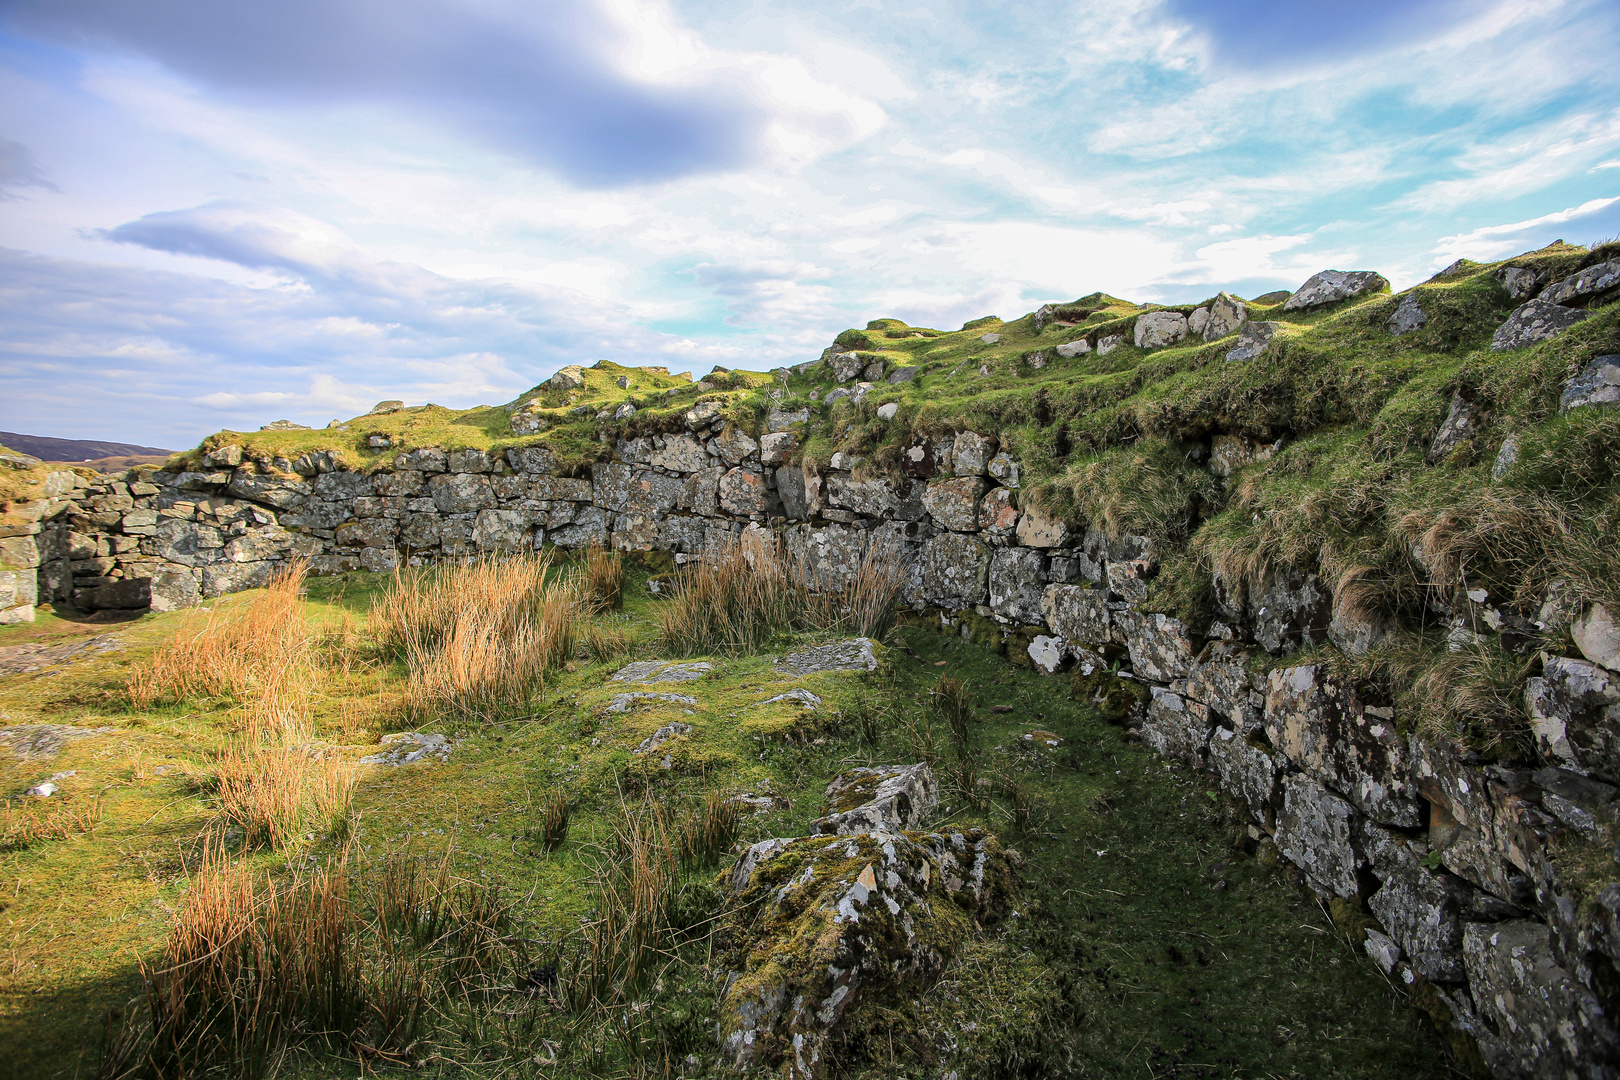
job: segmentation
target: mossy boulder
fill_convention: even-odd
[[[841,1027],[869,1009],[918,995],[976,928],[1000,921],[1016,896],[1018,857],[981,828],[937,833],[883,832],[768,840],[751,848],[728,879],[732,902],[725,930],[733,969],[720,1005],[719,1042],[738,1067],[782,1068],[787,1076],[809,1078],[827,1074],[826,1046]]]

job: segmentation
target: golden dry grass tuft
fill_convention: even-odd
[[[521,714],[543,689],[547,672],[566,661],[572,651],[576,623],[583,607],[579,582],[549,582],[549,555],[498,560],[488,559],[427,570],[398,572],[391,587],[373,605],[368,625],[383,654],[404,660],[409,670],[404,709],[414,723],[445,715],[488,722]]]
[[[251,846],[266,844],[278,851],[286,851],[305,835],[345,815],[359,777],[353,765],[331,758],[317,758],[302,749],[247,745],[227,749],[217,762],[216,773],[222,820],[243,830],[245,843]]]
[[[721,649],[736,653],[758,651],[776,634],[804,630],[883,638],[894,625],[895,607],[910,570],[896,551],[886,546],[872,545],[848,580],[820,580],[805,563],[788,559],[778,540],[745,544],[734,542],[712,546],[701,559],[677,571],[674,596],[658,615],[661,637],[670,648],[687,656]]]
[[[597,544],[586,549],[580,571],[584,594],[597,609],[620,609],[623,604],[624,568],[622,553],[615,551],[609,552]]]
[[[102,800],[97,796],[85,801],[57,798],[36,801],[32,804],[17,804],[9,800],[0,805],[0,852],[21,850],[45,841],[66,839],[76,834],[93,832],[102,818]]]
[[[290,563],[240,612],[226,612],[217,607],[192,617],[182,629],[130,675],[125,687],[131,706],[140,709],[198,698],[229,697],[241,705],[241,727],[254,741],[274,737],[297,739],[306,728],[310,695],[309,668],[311,632],[299,609],[307,565],[303,560]]]

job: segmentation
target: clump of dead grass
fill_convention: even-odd
[[[661,635],[668,648],[687,656],[719,650],[741,653],[758,651],[777,634],[796,632],[851,633],[882,639],[893,626],[896,605],[911,569],[891,547],[873,544],[856,569],[845,581],[820,581],[804,560],[790,560],[775,539],[744,544],[735,541],[711,546],[700,559],[676,572],[674,596],[658,615]]]
[[[94,832],[102,817],[102,799],[97,796],[83,801],[62,797],[19,804],[10,800],[0,803],[0,852],[21,850],[42,842],[67,839],[73,835]]]
[[[550,556],[543,555],[502,560],[486,559],[422,571],[398,571],[392,585],[374,605],[368,622],[383,653],[405,660],[409,673],[405,697],[405,712],[416,723],[444,714],[489,723],[521,713],[542,690],[548,671],[566,661],[572,650],[577,619],[585,607],[578,581],[549,582]]]
[[[332,758],[317,758],[302,749],[247,744],[226,749],[215,766],[222,821],[242,829],[247,846],[267,845],[278,851],[286,851],[307,833],[345,815],[358,779],[354,766]]]
[[[179,908],[159,962],[143,968],[144,1008],[132,1009],[111,1042],[97,1075],[104,1080],[154,1080],[183,1075],[225,1075],[254,1078],[273,1075],[291,1048],[308,1043],[336,1047],[383,1064],[412,1066],[438,1012],[435,1002],[500,985],[525,963],[523,944],[507,932],[509,906],[490,886],[450,880],[446,862],[433,870],[414,860],[392,860],[366,885],[345,857],[288,879],[260,876],[216,846],[208,848]]]
[[[586,549],[580,569],[583,594],[599,609],[617,609],[623,606],[624,567],[622,552],[608,551],[599,545],[592,545]]]
[[[252,738],[297,737],[306,725],[310,697],[309,668],[310,630],[300,611],[300,596],[308,566],[304,560],[291,561],[245,608],[228,612],[217,606],[188,620],[185,626],[127,678],[126,691],[131,705],[138,709],[195,699],[227,697],[239,703],[243,711],[241,725]]]

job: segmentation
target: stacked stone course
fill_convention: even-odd
[[[1119,701],[1111,685],[1140,687],[1132,723],[1155,751],[1208,774],[1250,813],[1254,840],[1274,847],[1322,897],[1354,902],[1378,921],[1366,940],[1373,960],[1415,988],[1498,1076],[1616,1077],[1620,1053],[1614,1022],[1620,990],[1620,889],[1611,855],[1620,818],[1620,637],[1602,608],[1562,612],[1552,596],[1541,622],[1573,621],[1583,657],[1549,657],[1525,689],[1541,758],[1516,765],[1489,762],[1441,737],[1410,732],[1392,707],[1316,663],[1274,667],[1271,658],[1314,643],[1362,653],[1389,629],[1342,608],[1316,574],[1285,572],[1255,591],[1216,580],[1217,621],[1200,634],[1168,613],[1151,611],[1149,583],[1166,555],[1153,540],[1076,528],[1024,500],[1018,464],[992,437],[969,431],[910,439],[899,479],[864,476],[860,460],[837,454],[827,468],[793,463],[807,412],[774,412],[758,440],[699,404],[686,415],[685,430],[624,440],[585,476],[564,476],[544,445],[503,451],[416,449],[367,474],[327,452],[262,462],[231,445],[208,453],[199,472],[145,472],[94,485],[72,473],[53,474],[41,500],[18,507],[2,522],[0,594],[98,608],[170,610],[262,583],[290,559],[305,557],[316,574],[382,570],[444,558],[594,544],[696,557],[717,541],[779,535],[823,587],[842,588],[874,551],[911,566],[904,600],[946,630],[990,641],[1044,673],[1074,668],[1096,683],[1098,700]],[[1464,586],[1438,605],[1462,635],[1532,633],[1523,616]],[[1228,471],[1269,448],[1233,445],[1211,465]],[[1582,377],[1596,387],[1615,360],[1604,356]]]

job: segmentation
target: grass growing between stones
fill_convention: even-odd
[[[1444,1053],[1424,1020],[1277,868],[1194,776],[1167,766],[1069,696],[1067,680],[1039,678],[966,641],[902,628],[875,677],[833,672],[785,680],[772,657],[823,637],[794,630],[762,651],[719,650],[703,679],[648,688],[696,697],[697,704],[650,700],[610,713],[624,659],[665,657],[657,619],[668,607],[630,570],[622,610],[577,619],[618,635],[625,655],[598,659],[583,630],[524,718],[482,723],[446,711],[413,718],[404,705],[411,672],[403,658],[314,649],[308,760],[352,762],[405,722],[454,743],[449,757],[363,771],[336,829],[305,818],[260,845],[221,831],[222,794],[211,780],[238,741],[232,701],[194,700],[130,712],[121,694],[130,673],[173,636],[184,615],[153,615],[112,629],[124,647],[51,674],[0,677],[4,724],[57,723],[113,730],[68,743],[48,761],[0,755],[0,782],[11,807],[23,786],[65,769],[64,798],[102,807],[94,831],[45,836],[0,858],[0,1055],[19,1077],[91,1076],[104,1060],[140,1071],[155,1046],[215,1062],[211,1075],[522,1077],[727,1076],[711,1034],[723,979],[723,898],[715,883],[741,842],[806,833],[829,779],[852,767],[929,758],[949,778],[966,735],[977,776],[943,788],[945,805],[929,828],[985,826],[1023,853],[1025,886],[1014,917],[992,933],[967,929],[938,980],[852,1012],[832,1076],[1318,1076],[1449,1075]],[[317,640],[370,644],[357,623],[394,585],[387,577],[313,581],[297,607]],[[0,635],[0,646],[76,629],[52,620]],[[635,749],[675,720],[692,727],[649,755]],[[768,700],[795,686],[822,697],[819,709]],[[210,603],[222,619],[257,602],[247,594]],[[261,1000],[259,971],[293,972]],[[201,940],[231,940],[236,953],[197,951]],[[1060,747],[1023,737],[1037,729],[1062,738]]]

